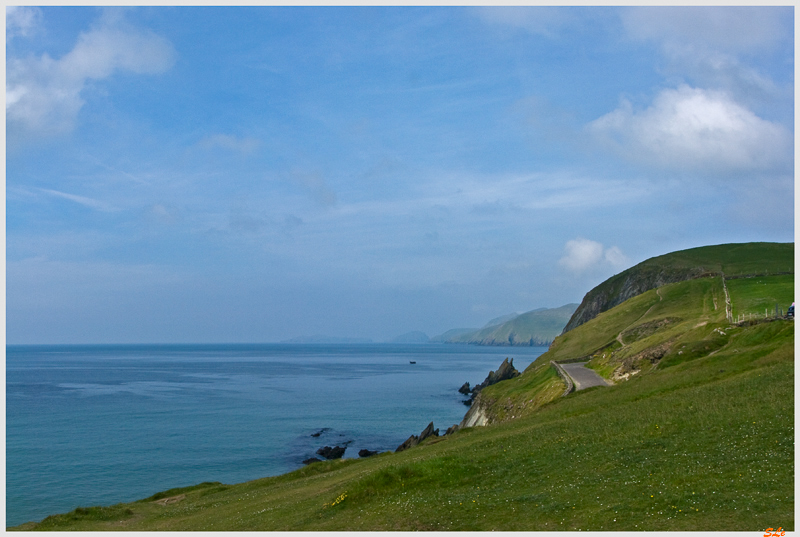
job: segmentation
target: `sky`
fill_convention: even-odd
[[[737,242],[794,240],[794,7],[503,7],[149,7],[125,8],[67,7],[6,7],[6,337],[8,343],[200,343],[277,342],[301,336],[323,335],[384,341],[413,330],[435,336],[451,328],[478,327],[503,314],[580,302],[585,293],[607,278],[650,257],[697,246]]]

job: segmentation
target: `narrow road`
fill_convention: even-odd
[[[605,380],[592,370],[584,367],[587,362],[580,363],[565,363],[559,364],[573,380],[576,391],[595,386],[605,386],[610,385]]]

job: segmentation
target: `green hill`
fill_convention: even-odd
[[[578,304],[568,304],[562,307],[550,309],[542,308],[518,315],[508,316],[496,320],[501,324],[491,324],[477,331],[457,335],[446,340],[449,343],[464,343],[482,345],[520,346],[549,345],[556,336],[560,334],[576,308]],[[505,319],[510,317],[510,321]]]
[[[319,530],[694,531],[764,531],[767,527],[794,531],[794,320],[758,315],[764,303],[793,301],[793,280],[779,275],[725,281],[734,312],[749,313],[746,322],[729,323],[722,276],[703,267],[706,276],[666,284],[643,292],[599,314],[555,339],[550,349],[516,378],[486,387],[475,401],[491,425],[464,429],[444,437],[431,437],[413,449],[370,457],[316,463],[288,474],[235,485],[211,483],[167,491],[141,501],[105,507],[87,507],[16,528],[35,530]],[[584,361],[615,384],[562,395],[565,387],[549,361]],[[731,245],[693,254],[708,260],[716,253],[722,261],[741,248]]]
[[[565,333],[590,320],[599,314],[635,296],[663,285],[711,275],[720,275],[726,278],[738,278],[750,276],[787,274],[794,274],[794,243],[745,243],[700,247],[676,252],[649,259],[610,278],[587,293],[564,329]]]

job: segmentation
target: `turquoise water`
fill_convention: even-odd
[[[162,490],[209,481],[236,483],[295,470],[320,447],[350,442],[344,457],[357,457],[359,449],[393,450],[411,434],[417,434],[431,421],[442,431],[461,420],[467,408],[457,390],[465,381],[477,384],[508,355],[520,371],[547,349],[542,347],[499,348],[452,345],[264,345],[8,346],[6,365],[6,525],[11,526],[83,506],[106,505],[144,498]]]

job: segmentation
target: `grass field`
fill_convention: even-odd
[[[448,530],[740,531],[763,532],[768,527],[794,531],[794,321],[780,319],[736,326],[727,323],[721,275],[664,285],[631,299],[564,334],[520,376],[485,388],[480,395],[492,424],[426,440],[414,449],[357,460],[319,462],[288,474],[235,485],[212,483],[166,491],[136,502],[105,507],[88,507],[11,529],[40,530]],[[727,280],[735,308],[793,294],[793,278],[771,277]],[[586,389],[563,397],[564,385],[548,362],[590,359],[589,365],[616,385]]]
[[[785,313],[790,305],[794,302],[794,274],[789,275],[763,276],[728,280],[726,284],[731,296],[733,317],[737,318],[741,315],[762,317],[774,315],[776,304]]]

